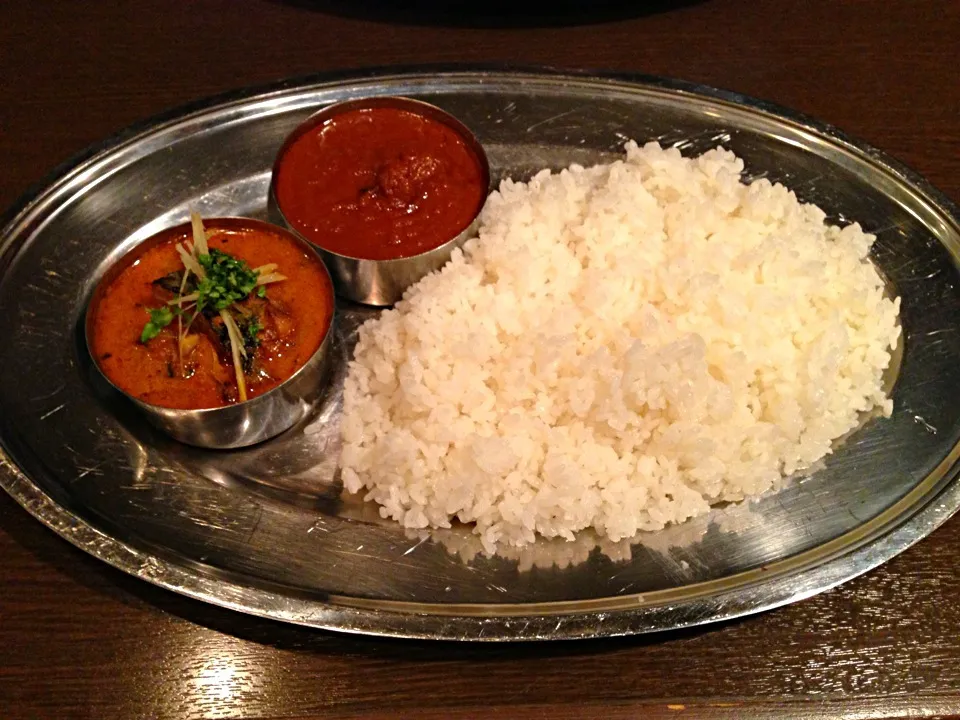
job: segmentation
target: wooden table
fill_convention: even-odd
[[[685,632],[609,641],[493,646],[385,641],[297,629],[205,606],[129,578],[72,548],[2,495],[0,499],[0,716],[7,718],[93,718],[522,717],[526,718],[729,717],[908,717],[960,714],[960,572],[955,570],[960,518],[883,567],[819,597],[752,618]],[[323,70],[382,65],[483,61],[634,71],[686,79],[771,100],[834,124],[903,160],[960,202],[960,3],[955,0],[707,0],[700,2],[559,3],[558,17],[508,16],[505,9],[467,18],[439,2],[433,11],[396,11],[389,2],[218,0],[124,2],[7,0],[0,7],[0,159],[0,205],[7,206],[60,162],[125,126],[169,108],[220,91]]]

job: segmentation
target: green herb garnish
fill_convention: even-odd
[[[198,261],[207,275],[200,282],[197,289],[197,308],[201,311],[208,306],[218,311],[226,309],[236,302],[245,300],[257,285],[258,273],[250,268],[246,262],[216,249],[210,249],[209,254],[197,256]]]
[[[191,302],[195,303],[194,315],[205,310],[220,311],[246,299],[256,289],[258,297],[266,297],[266,288],[263,284],[258,287],[259,273],[245,262],[217,249],[210,249],[209,253],[197,255],[196,259],[206,276],[193,284],[195,290],[189,296]],[[177,306],[169,306],[148,310],[152,319],[143,328],[140,342],[145,343],[157,336],[181,311]]]
[[[265,327],[255,318],[251,318],[244,329],[244,335],[249,345],[255,348],[260,346],[260,339],[259,334]]]
[[[156,308],[146,309],[151,319],[145,324],[140,337],[140,342],[145,343],[157,336],[163,328],[167,326],[173,321],[175,314],[173,309],[169,307]]]

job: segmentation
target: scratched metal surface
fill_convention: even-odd
[[[590,637],[674,628],[740,615],[806,597],[881,563],[944,522],[960,502],[955,476],[960,410],[955,394],[960,384],[960,290],[957,286],[958,220],[950,202],[897,163],[827,127],[733,94],[662,80],[460,71],[311,79],[208,103],[127,133],[69,167],[9,215],[0,247],[0,483],[27,509],[74,544],[122,569],[173,590],[247,612],[319,627],[399,636],[462,639],[530,639]],[[856,220],[879,237],[872,256],[901,300],[905,347],[888,376],[897,409],[891,419],[867,418],[823,463],[754,502],[723,507],[689,523],[614,544],[584,533],[575,542],[551,541],[486,557],[467,529],[415,534],[380,519],[375,508],[342,494],[337,472],[340,386],[357,325],[376,311],[341,304],[335,354],[337,370],[322,406],[297,428],[260,447],[228,453],[189,449],[158,434],[92,374],[77,330],[89,293],[106,266],[134,243],[198,208],[203,214],[264,217],[270,166],[285,135],[319,105],[370,93],[406,95],[436,103],[468,124],[488,150],[494,177],[526,178],[537,169],[613,158],[626,138],[655,139],[693,154],[722,144],[744,157],[749,175],[783,182],[841,223]]]

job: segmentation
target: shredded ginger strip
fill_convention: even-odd
[[[190,294],[182,296],[179,296],[167,302],[168,305],[171,305],[183,303],[188,303],[195,302],[199,297],[199,293],[194,292]]]
[[[194,247],[197,255],[208,255],[209,251],[207,241],[207,237],[202,222],[200,214],[195,211],[191,211],[191,221],[194,243]]]
[[[219,313],[226,327],[230,341],[231,351],[237,383],[240,402],[247,401],[247,394],[241,359],[241,353],[245,358],[246,354],[239,330],[231,314],[226,310],[221,310]]]
[[[178,243],[177,242],[176,249],[186,269],[194,273],[201,281],[205,276],[205,272],[195,257],[184,248],[182,244]]]
[[[267,274],[258,276],[257,285],[259,286],[281,281],[287,279],[287,277],[279,273],[274,272]]]

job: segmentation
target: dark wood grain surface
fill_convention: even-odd
[[[0,718],[92,718],[521,717],[525,718],[744,717],[831,718],[946,716],[960,713],[960,520],[954,520],[882,568],[815,598],[752,618],[691,631],[648,637],[542,645],[479,646],[363,639],[306,630],[241,616],[184,599],[123,575],[86,556],[47,530],[4,495],[0,499]],[[957,202],[960,198],[960,3],[955,0],[706,0],[699,2],[560,3],[548,17],[521,3],[484,6],[451,2],[400,10],[396,3],[223,0],[113,2],[106,0],[8,0],[0,5],[0,205],[7,206],[65,159],[133,122],[209,94],[295,75],[363,66],[449,62],[493,62],[623,70],[676,77],[761,97],[835,124],[912,166]]]

